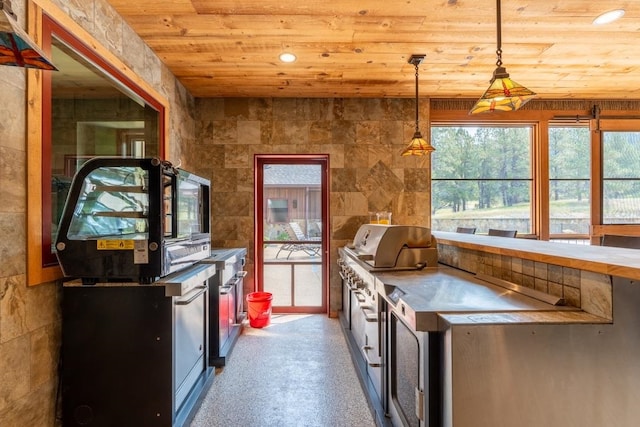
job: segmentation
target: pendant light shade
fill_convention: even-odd
[[[13,66],[49,70],[57,70],[57,68],[47,59],[45,55],[20,26],[17,21],[16,15],[12,12],[10,0],[0,0],[0,65]]]
[[[411,141],[401,154],[403,156],[422,156],[435,151],[435,148],[427,141],[423,138],[419,129],[419,95],[418,86],[419,66],[425,58],[425,55],[412,55],[408,62],[415,66],[415,71],[415,132]]]
[[[512,80],[506,70],[502,65],[501,32],[501,9],[500,0],[497,0],[497,48],[496,52],[497,56],[496,68],[493,74],[489,87],[482,96],[475,104],[468,114],[472,114],[497,111],[514,111],[520,108],[527,102],[537,96],[534,92]]]

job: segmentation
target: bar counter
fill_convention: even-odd
[[[640,352],[640,255],[637,249],[582,245],[446,232],[432,232],[437,241],[439,262],[480,276],[489,276],[564,298],[568,304],[582,310],[544,311],[521,311],[490,313],[443,313],[439,316],[446,325],[444,342],[450,347],[443,357],[444,369],[443,426],[452,427],[540,426],[569,427],[602,426],[629,427],[637,425],[640,418],[640,386],[640,364],[637,359]]]
[[[580,308],[586,312],[613,321],[613,300],[614,288],[622,283],[627,284],[640,280],[640,251],[636,249],[558,243],[519,238],[510,238],[437,231],[432,233],[437,241],[439,263],[460,269],[475,274],[483,274],[563,298],[569,305]]]
[[[483,252],[509,256],[539,262],[563,266],[585,271],[627,278],[640,280],[640,252],[636,249],[558,243],[519,238],[509,238],[481,235],[434,231],[433,234],[439,243]]]

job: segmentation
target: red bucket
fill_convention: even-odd
[[[246,298],[248,306],[248,314],[250,326],[256,328],[261,328],[269,325],[272,308],[272,304],[273,294],[266,292],[254,292],[248,294]]]

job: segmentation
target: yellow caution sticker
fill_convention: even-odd
[[[134,250],[134,240],[128,240],[114,239],[106,240],[97,240],[97,250]]]

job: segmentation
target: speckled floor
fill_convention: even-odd
[[[372,427],[376,425],[356,374],[338,319],[330,319],[324,315],[272,315],[271,324],[267,328],[257,329],[246,325],[223,369],[218,371],[213,382],[192,422],[190,427],[236,427],[270,426],[279,427]]]

